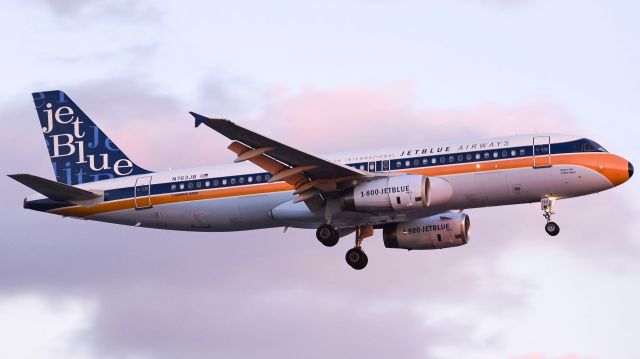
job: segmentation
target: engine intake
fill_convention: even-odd
[[[411,250],[437,249],[460,246],[468,243],[469,237],[470,220],[466,214],[450,212],[438,215],[401,223],[387,225],[383,227],[383,237],[385,248],[399,248]]]
[[[387,212],[413,208],[420,209],[444,204],[450,200],[453,194],[452,186],[444,179],[437,177],[429,177],[418,175],[401,175],[375,179],[358,185],[342,197],[342,209],[348,211],[375,212]]]

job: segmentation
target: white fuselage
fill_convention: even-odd
[[[602,151],[583,152],[577,145],[582,138],[562,135],[530,135],[481,140],[327,155],[324,159],[370,172],[408,173],[440,178],[450,183],[454,193],[446,204],[424,209],[382,213],[339,212],[332,217],[337,228],[367,224],[377,225],[410,220],[449,210],[536,202],[548,196],[559,199],[589,194],[605,190],[617,185],[626,161],[615,155]],[[315,228],[324,221],[324,211],[311,212],[304,203],[293,203],[293,187],[283,182],[267,183],[265,171],[249,163],[166,171],[83,184],[76,187],[94,191],[105,191],[105,201],[92,206],[70,206],[46,209],[52,213],[120,224],[164,229],[194,231],[233,231],[285,226]],[[32,196],[27,202],[41,200],[42,196]]]

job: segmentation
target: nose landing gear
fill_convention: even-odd
[[[559,234],[560,230],[559,225],[551,220],[551,216],[554,214],[553,209],[553,205],[555,201],[554,199],[547,197],[541,200],[541,208],[543,212],[543,215],[547,221],[545,227],[545,231],[551,236],[555,236]]]

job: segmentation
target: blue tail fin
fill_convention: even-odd
[[[63,91],[47,91],[32,94],[57,181],[65,184],[72,185],[125,176],[148,173],[150,172],[138,166],[125,155],[91,120]]]

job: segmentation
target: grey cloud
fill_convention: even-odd
[[[603,267],[633,247],[631,235],[625,228],[611,233],[621,245],[604,250],[605,242],[586,242],[584,236],[599,230],[598,217],[617,211],[621,222],[632,221],[633,213],[622,197],[608,196],[609,205],[588,210],[580,198],[559,206],[563,229],[559,242],[550,242],[542,228],[543,220],[537,207],[525,206],[470,211],[474,235],[469,245],[444,251],[411,252],[384,249],[379,234],[364,243],[371,262],[365,271],[356,272],[344,265],[344,253],[354,239],[346,238],[336,248],[324,248],[314,238],[313,231],[291,230],[284,234],[279,229],[233,233],[189,233],[158,231],[67,219],[19,209],[23,195],[29,191],[3,177],[0,210],[4,229],[0,238],[0,292],[2,296],[33,292],[48,298],[79,297],[97,303],[95,317],[86,330],[79,333],[75,340],[89,344],[97,358],[143,355],[150,358],[253,357],[310,357],[433,358],[436,345],[455,344],[462,338],[467,347],[500,346],[499,333],[486,340],[474,339],[474,317],[446,321],[429,321],[444,306],[475,309],[490,316],[514,315],[526,309],[530,283],[522,282],[497,267],[500,258],[514,248],[554,245],[566,249],[567,255],[604,259]],[[211,156],[194,143],[205,140],[213,153],[224,151],[225,141],[209,132],[195,131],[183,103],[149,89],[153,86],[136,79],[118,79],[75,86],[67,92],[125,151],[129,145],[141,151],[147,146],[153,147],[147,158],[167,156],[155,164],[189,165],[188,155],[206,161]],[[0,134],[4,144],[19,138],[21,151],[3,155],[1,167],[29,171],[35,163],[39,171],[51,171],[28,94],[27,100],[3,106],[0,114],[19,119]],[[216,108],[238,112],[234,91],[226,92],[224,83],[213,83],[201,100],[205,108],[210,95]],[[132,125],[131,129],[151,131],[152,137],[136,136],[144,145],[120,142],[118,128]],[[359,145],[373,147],[380,138],[375,136],[359,141]],[[349,141],[350,133],[336,133],[334,141]],[[295,134],[295,128],[277,133],[284,140]],[[166,138],[188,138],[190,146],[172,142]],[[437,137],[441,132],[424,132],[425,139]],[[588,220],[577,222],[568,217],[586,216]],[[266,111],[258,120],[277,112]],[[172,131],[170,136],[155,130]],[[209,162],[217,163],[215,154]]]

